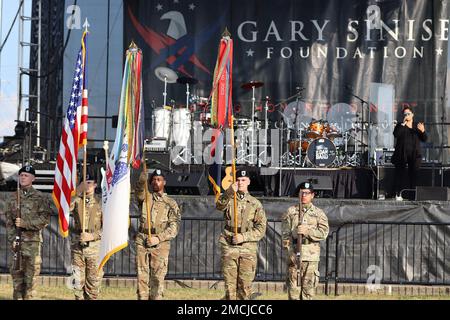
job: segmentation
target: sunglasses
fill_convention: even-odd
[[[405,116],[413,115],[412,114],[412,113],[407,112],[407,113],[402,114]]]

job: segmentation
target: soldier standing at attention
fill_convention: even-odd
[[[74,222],[71,228],[71,246],[73,277],[73,287],[76,300],[94,300],[98,298],[103,271],[98,271],[97,262],[99,256],[101,235],[102,231],[102,202],[100,197],[95,194],[97,183],[92,174],[87,174],[85,182],[80,184],[77,188],[78,195],[72,200],[70,208],[73,214]],[[86,192],[85,201],[84,218],[82,218],[83,210],[83,192]],[[82,219],[84,219],[84,226],[85,230],[82,230]]]
[[[47,197],[42,193],[33,188],[32,184],[35,179],[35,169],[31,166],[24,166],[19,171],[19,176],[20,190],[18,190],[19,198],[9,201],[6,205],[6,224],[8,240],[11,245],[12,250],[17,256],[20,261],[17,265],[13,262],[11,269],[11,273],[13,280],[13,299],[17,300],[22,299],[26,300],[31,299],[36,295],[36,277],[40,272],[42,260],[41,258],[42,230],[49,224],[51,212],[50,203]],[[20,237],[15,238],[18,233]],[[19,202],[19,208],[16,207]]]
[[[260,201],[250,195],[247,188],[250,184],[250,179],[247,171],[238,169],[236,177],[236,183],[232,184],[219,198],[216,204],[217,209],[224,212],[225,228],[220,236],[219,240],[222,250],[222,268],[225,284],[225,299],[230,300],[249,300],[252,293],[252,282],[255,278],[257,259],[257,247],[258,241],[262,239],[265,234],[267,222],[265,212]],[[237,192],[237,220],[238,232],[235,236],[234,229],[234,193]]]
[[[303,209],[303,220],[299,224],[299,205],[290,206],[283,217],[282,230],[283,247],[288,250],[287,273],[287,282],[288,296],[290,300],[311,300],[315,294],[315,290],[319,282],[320,241],[326,240],[329,230],[328,220],[323,210],[313,205],[314,192],[313,185],[307,182],[305,182],[299,185],[299,201],[301,201]],[[297,239],[299,232],[303,238],[301,253],[302,260],[301,264],[300,277],[302,293],[297,285],[297,264],[296,257]]]
[[[178,232],[181,216],[178,204],[163,191],[166,183],[165,177],[160,170],[155,170],[151,177],[151,192],[147,192],[146,188],[147,178],[146,174],[142,171],[135,189],[140,209],[139,228],[136,238],[136,262],[138,286],[137,291],[137,296],[139,300],[158,300],[162,298],[164,286],[164,279],[167,273],[168,267],[168,258],[170,250],[170,241],[175,238]]]

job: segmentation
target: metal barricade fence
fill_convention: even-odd
[[[440,285],[450,285],[450,256],[447,248],[450,244],[450,223],[381,222],[373,221],[365,222],[349,222],[341,225],[328,236],[327,243],[330,254],[326,259],[326,292],[329,293],[328,286],[333,279],[335,284],[334,293],[338,293],[338,283],[366,283],[372,286],[380,284]]]
[[[374,222],[347,222],[333,229],[326,241],[321,242],[321,258],[319,268],[321,280],[325,282],[325,293],[330,293],[329,286],[334,282],[334,292],[337,293],[339,283],[368,283],[369,278],[384,284],[425,284],[450,285],[450,256],[446,248],[450,243],[450,223]],[[178,235],[171,243],[167,279],[222,280],[219,236],[223,229],[223,220],[219,218],[182,218]],[[268,219],[266,236],[258,243],[258,260],[255,281],[285,281],[286,269],[286,251],[282,248],[281,231],[281,220]],[[44,240],[42,248],[42,263],[41,274],[50,275],[66,275],[71,272],[70,251],[70,238],[62,238],[58,232],[58,216],[52,215],[50,224],[44,231]],[[134,237],[138,226],[138,216],[132,216],[129,231],[129,243],[127,247],[113,255],[105,266],[105,276],[136,277]],[[0,273],[8,273],[11,256],[4,223],[4,216],[0,216]]]
[[[218,240],[224,226],[223,218],[199,218],[182,218],[179,232],[176,238],[171,241],[167,279],[187,279],[222,280],[221,261],[221,252]],[[259,243],[257,255],[258,259],[256,275],[256,280],[263,281],[283,281],[286,267],[285,253],[281,245],[281,220],[272,220],[268,219],[266,235]],[[62,239],[58,230],[58,219],[57,215],[52,215],[49,226],[44,229],[43,236],[41,275],[69,275],[71,271],[70,236]],[[132,277],[136,276],[135,257],[136,252],[134,240],[138,227],[138,216],[131,216],[129,232],[129,242],[126,248],[114,254],[104,267],[105,276],[117,276]],[[5,227],[4,216],[0,215],[0,273],[8,273],[11,257]]]

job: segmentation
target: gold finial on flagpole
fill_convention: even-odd
[[[223,33],[222,32],[222,37],[227,37],[231,38],[231,34],[226,26],[225,29]]]
[[[128,50],[133,51],[140,51],[140,49],[136,44],[134,41],[134,40],[133,38],[129,46]]]
[[[129,46],[129,49],[137,49],[138,48],[134,41],[134,40],[133,38]]]

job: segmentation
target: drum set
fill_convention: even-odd
[[[349,167],[360,166],[362,158],[361,154],[358,150],[358,143],[360,143],[357,136],[358,128],[351,128],[347,130],[342,130],[335,124],[331,124],[326,120],[321,119],[319,120],[312,119],[304,129],[299,129],[296,138],[288,138],[286,151],[282,154],[282,164],[289,166],[312,167],[322,168],[329,167]]]
[[[356,149],[358,129],[353,127],[347,130],[335,123],[322,119],[303,118],[301,125],[297,120],[297,111],[302,109],[299,105],[300,94],[301,88],[293,97],[297,97],[295,115],[290,115],[294,120],[294,125],[281,126],[281,141],[270,141],[270,133],[268,119],[268,98],[263,108],[264,116],[264,121],[259,121],[255,116],[255,107],[256,103],[255,90],[263,86],[264,82],[252,81],[240,85],[242,89],[252,92],[252,110],[249,118],[234,118],[234,126],[237,149],[236,156],[237,164],[260,164],[260,158],[268,156],[273,150],[273,143],[281,143],[279,158],[282,166],[307,167],[314,167],[323,168],[330,167],[359,166],[361,157]],[[191,163],[190,144],[190,138],[202,134],[204,130],[211,127],[211,116],[209,99],[196,95],[191,94],[192,87],[198,83],[197,79],[189,77],[180,77],[171,69],[164,67],[158,67],[155,71],[156,78],[164,82],[163,106],[153,110],[152,122],[153,126],[153,137],[146,147],[147,151],[167,151],[177,148],[179,163]],[[167,104],[167,85],[177,83],[186,86],[186,103],[181,105]],[[204,140],[199,148],[203,148]],[[288,123],[289,118],[283,121]]]
[[[177,158],[185,160],[182,162],[189,162],[189,157],[190,137],[195,135],[200,131],[211,128],[211,118],[210,103],[209,99],[196,95],[192,95],[190,91],[193,85],[198,83],[198,79],[187,77],[180,77],[171,69],[164,67],[159,67],[155,69],[155,74],[158,79],[164,82],[164,90],[163,94],[164,102],[162,107],[154,108],[152,117],[153,135],[151,141],[146,143],[146,150],[151,151],[167,151],[176,147],[179,153]],[[248,142],[248,149],[253,150],[254,145],[253,143],[257,130],[261,129],[261,121],[257,121],[253,118],[234,118],[234,128],[239,130],[235,140],[241,143],[245,140]],[[186,86],[186,103],[182,105],[167,105],[167,84],[177,83]],[[241,87],[246,90],[252,90],[253,95],[252,102],[252,114],[255,114],[255,89],[261,87],[264,83],[253,81],[252,82],[244,83]],[[244,162],[253,162],[256,155],[246,153],[237,155]],[[268,125],[266,120],[266,129]]]
[[[339,166],[337,148],[334,142],[336,138],[342,138],[342,135],[336,127],[329,124],[328,121],[322,120],[312,120],[305,130],[300,130],[299,136],[300,137],[288,140],[288,154],[283,158],[287,159],[288,164],[297,164],[303,166],[324,167],[335,166]]]

